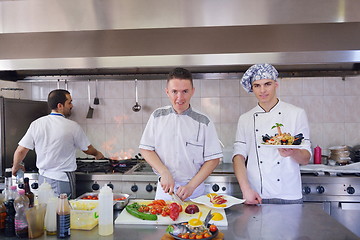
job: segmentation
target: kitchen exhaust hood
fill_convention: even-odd
[[[137,0],[121,1],[96,1],[80,0],[76,1],[35,0],[31,1],[0,1],[0,13],[2,17],[0,27],[0,79],[9,80],[33,79],[39,76],[62,76],[167,73],[172,67],[181,66],[198,73],[221,72],[242,72],[255,63],[267,62],[275,65],[282,72],[306,71],[326,71],[356,74],[360,69],[360,28],[359,1],[329,0],[316,1],[308,0],[300,1],[266,0],[253,1],[235,0],[224,1],[206,0],[173,1],[163,0],[153,2]]]

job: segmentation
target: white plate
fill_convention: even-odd
[[[300,144],[301,145],[276,145],[266,144],[262,144],[262,146],[272,148],[278,149],[281,148],[285,149],[283,148],[290,149],[300,149],[304,148],[304,145]]]
[[[210,198],[209,197],[205,195],[198,197],[194,199],[189,199],[192,201],[196,203],[203,204],[209,207],[217,209],[223,209],[228,208],[232,206],[237,204],[241,204],[245,202],[245,199],[239,199],[228,195],[220,194],[218,194],[224,196],[224,197],[227,201],[227,202],[223,204],[226,204],[226,207],[216,207],[210,202]]]

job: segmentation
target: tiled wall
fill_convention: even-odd
[[[105,80],[98,83],[98,95],[100,99],[100,105],[93,105],[93,100],[95,96],[95,82],[91,82],[91,101],[94,112],[92,119],[86,119],[86,115],[89,108],[87,97],[87,81],[68,81],[68,90],[72,93],[74,108],[71,118],[82,125],[93,145],[101,150],[105,156],[112,157],[116,156],[123,157],[127,155],[133,156],[139,152],[138,146],[143,130],[152,111],[158,107],[170,104],[164,91],[166,80],[146,80],[138,82],[139,92],[139,103],[142,107],[141,112],[133,112],[132,107],[135,103],[135,89],[133,80],[125,81],[113,81]],[[277,96],[282,100],[304,108],[307,112],[311,130],[311,139],[314,148],[317,144],[323,148],[323,153],[328,154],[327,148],[337,145],[347,145],[352,146],[360,144],[360,76],[354,76],[343,79],[339,77],[290,78],[279,79],[280,85]],[[226,156],[224,161],[229,162],[236,130],[237,121],[240,115],[254,107],[257,102],[254,96],[245,92],[240,85],[239,79],[228,79],[210,80],[203,79],[194,81],[195,87],[195,94],[192,100],[192,106],[208,115],[215,123],[219,137],[225,147],[224,151]],[[25,90],[18,92],[1,91],[2,95],[6,97],[39,100],[46,100],[48,92],[53,89],[57,88],[57,83],[52,82],[26,83],[17,83],[0,81],[1,87],[19,87]],[[60,87],[65,88],[64,82],[60,82]],[[78,156],[85,157],[83,153],[79,151]]]

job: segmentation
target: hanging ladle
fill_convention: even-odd
[[[132,108],[133,111],[136,112],[140,111],[141,109],[141,107],[138,103],[138,94],[137,83],[137,79],[135,79],[135,98],[136,102],[135,104]]]

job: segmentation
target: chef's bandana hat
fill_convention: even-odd
[[[266,64],[256,64],[250,67],[244,74],[241,80],[241,83],[243,87],[248,93],[252,92],[252,83],[257,80],[266,79],[271,79],[276,81],[278,76],[278,72],[272,65],[268,64],[264,63]]]

